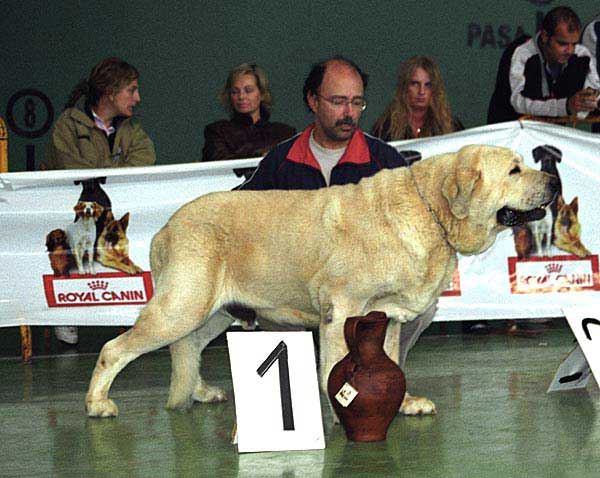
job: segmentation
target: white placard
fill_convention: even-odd
[[[325,445],[313,340],[311,332],[228,332],[227,337],[234,390],[237,425],[237,440],[238,452],[276,451],[293,450],[324,449]]]
[[[338,392],[335,396],[335,399],[344,407],[348,407],[356,397],[358,395],[358,391],[347,382],[346,382]]]
[[[600,304],[591,305],[567,307],[563,307],[563,311],[585,357],[595,379],[600,384]]]
[[[564,391],[580,388],[585,388],[589,381],[591,374],[591,370],[583,353],[580,346],[576,345],[568,355],[561,362],[554,377],[549,386],[547,392]]]

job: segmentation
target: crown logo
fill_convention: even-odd
[[[95,290],[105,290],[107,289],[109,284],[107,281],[101,280],[93,280],[87,283],[87,284],[90,289]]]
[[[546,264],[545,268],[548,273],[560,273],[563,267],[561,264],[555,263],[551,263],[547,265]]]

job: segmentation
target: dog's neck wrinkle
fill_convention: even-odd
[[[442,223],[438,214],[432,207],[430,203],[425,196],[416,178],[412,167],[410,165],[408,169],[412,180],[418,195],[421,201],[429,213],[436,225],[444,242],[452,249],[456,251],[456,247],[451,243],[449,239],[449,235],[447,230]]]
[[[431,216],[440,231],[440,235],[445,243],[454,251],[466,255],[477,254],[488,247],[485,247],[486,241],[472,241],[477,237],[481,237],[481,234],[474,234],[472,230],[473,225],[468,223],[468,218],[461,220],[457,219],[452,213],[447,205],[447,201],[442,195],[439,184],[434,184],[428,179],[439,175],[430,174],[426,177],[415,173],[411,168],[411,176],[419,197]],[[421,181],[416,181],[418,176]],[[433,198],[431,201],[426,198]],[[415,162],[415,167],[419,164]]]
[[[495,237],[497,231],[493,231],[488,233],[488,229],[485,224],[473,220],[473,218],[467,217],[461,220],[456,218],[448,208],[442,207],[436,211],[441,221],[445,224],[449,242],[456,252],[466,256],[478,254],[488,249],[495,242],[489,237]],[[443,197],[439,204],[447,204]]]

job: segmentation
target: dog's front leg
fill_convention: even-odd
[[[337,320],[324,324],[322,323],[319,329],[320,355],[319,368],[320,386],[323,393],[328,396],[327,384],[329,375],[334,365],[342,359],[348,352],[347,346],[344,341],[344,321]],[[328,401],[334,422],[339,424],[339,420],[330,402]]]
[[[96,274],[94,266],[94,251],[93,242],[91,246],[87,250],[88,263],[89,267],[89,272],[92,276]]]
[[[384,344],[384,350],[388,357],[392,359],[398,365],[401,354],[400,340],[402,324],[396,320],[391,320],[388,324]]]
[[[319,329],[320,353],[319,373],[321,389],[327,397],[327,386],[328,378],[334,365],[338,362],[349,352],[344,337],[344,325],[347,318],[361,314],[363,305],[359,304],[347,304],[346,306],[332,305],[321,308],[321,323]],[[335,423],[340,423],[337,417],[330,402],[329,403],[331,412]]]
[[[80,250],[79,247],[76,247],[71,249],[75,260],[79,275],[85,275],[85,271],[83,265],[83,255]]]

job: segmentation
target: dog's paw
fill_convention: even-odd
[[[116,417],[118,414],[118,408],[112,399],[106,399],[90,401],[86,401],[86,411],[88,416],[91,417],[103,418],[108,417]]]
[[[183,398],[177,399],[170,396],[165,408],[171,410],[179,410],[183,411],[188,409],[192,406],[193,402],[190,397]]]
[[[432,415],[437,413],[436,407],[434,403],[430,400],[424,397],[416,397],[406,393],[403,401],[401,405],[399,410],[401,414],[412,416],[421,415]]]
[[[227,400],[227,394],[222,388],[215,386],[204,384],[197,386],[192,395],[193,400],[204,403],[219,402]]]

